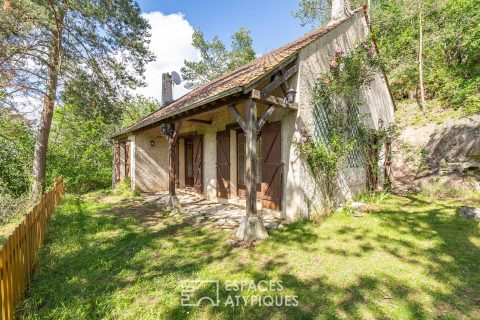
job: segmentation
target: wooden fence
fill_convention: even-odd
[[[2,320],[13,319],[13,315],[15,308],[24,296],[25,290],[31,278],[34,266],[37,259],[39,250],[44,240],[45,230],[51,215],[54,210],[60,202],[64,191],[64,185],[63,178],[59,177],[55,181],[53,189],[44,194],[40,201],[35,205],[31,212],[24,216],[23,220],[17,227],[0,249],[0,288],[1,292],[0,299],[1,312],[0,317]]]

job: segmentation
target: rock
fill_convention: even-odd
[[[239,221],[237,221],[229,219],[229,220],[226,221],[227,224],[233,226],[237,226],[235,225],[239,224]]]
[[[365,203],[359,202],[352,202],[350,206],[351,206],[351,208],[357,209],[362,207],[365,206]]]
[[[225,225],[226,221],[226,219],[220,219],[218,220],[217,220],[216,224],[219,225]]]
[[[276,229],[277,226],[276,223],[272,222],[264,222],[265,228],[268,229]]]
[[[462,206],[458,208],[459,214],[462,217],[468,219],[480,219],[480,208],[476,208],[467,206]]]

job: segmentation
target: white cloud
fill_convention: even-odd
[[[166,15],[157,11],[156,12],[144,13],[143,16],[148,20],[151,25],[151,36],[150,49],[156,56],[156,61],[149,63],[146,68],[145,79],[148,85],[136,90],[138,93],[161,100],[161,87],[162,73],[174,71],[180,72],[180,69],[183,65],[185,59],[190,60],[199,60],[199,55],[195,48],[191,45],[192,39],[193,28],[181,13]],[[174,86],[173,93],[175,99],[190,91],[185,89],[183,83],[178,86]]]

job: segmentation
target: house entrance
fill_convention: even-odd
[[[187,187],[194,188],[195,192],[202,193],[203,186],[202,185],[203,164],[202,163],[202,136],[194,136],[192,137],[185,138],[185,186]]]

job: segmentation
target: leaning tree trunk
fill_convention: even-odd
[[[420,99],[422,111],[425,111],[426,105],[425,91],[423,77],[423,0],[420,0],[419,5],[419,79],[420,95]]]
[[[38,129],[35,146],[33,164],[33,172],[32,197],[37,197],[43,194],[45,190],[46,162],[48,143],[56,98],[60,65],[60,55],[62,43],[63,17],[63,13],[56,21],[57,28],[51,34],[52,38],[50,43],[48,71],[46,83],[46,90],[43,105],[43,109]]]

